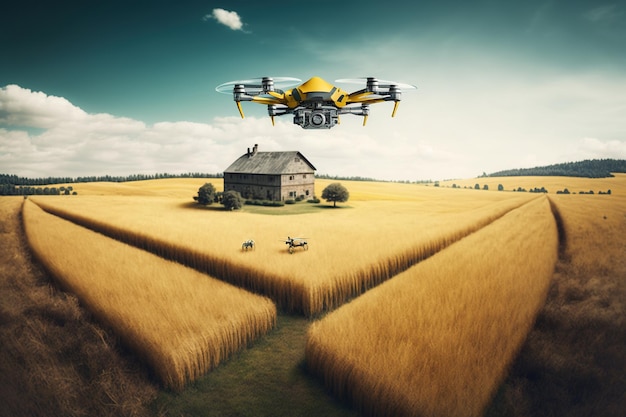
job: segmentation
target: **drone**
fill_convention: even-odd
[[[295,248],[300,247],[304,248],[302,249],[304,250],[308,250],[308,245],[307,238],[292,238],[288,236],[286,240],[284,241],[288,246],[288,251],[291,255],[294,252]]]
[[[365,85],[363,88],[350,93],[331,84],[319,77],[315,76],[302,84],[300,79],[288,77],[265,77],[253,79],[227,82],[216,87],[217,92],[228,94],[232,93],[241,117],[244,118],[241,102],[246,101],[267,105],[268,113],[274,126],[275,117],[293,113],[293,123],[305,129],[329,129],[340,123],[339,115],[348,114],[363,116],[363,126],[365,126],[369,115],[369,105],[389,101],[395,102],[391,117],[395,116],[402,94],[402,89],[406,90],[417,89],[413,85],[381,80],[371,77],[356,79],[344,79],[336,80],[337,83],[355,84]],[[295,86],[284,91],[278,87],[285,88]]]

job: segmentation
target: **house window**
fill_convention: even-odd
[[[306,178],[306,174],[305,175],[304,173],[303,178]]]
[[[289,180],[294,180],[294,176],[289,176]]]

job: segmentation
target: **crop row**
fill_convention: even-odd
[[[527,196],[501,197],[491,192],[492,200],[458,199],[454,201],[415,203],[391,202],[372,202],[353,209],[337,210],[322,210],[317,213],[294,216],[267,216],[190,208],[167,199],[132,197],[82,197],[77,199],[43,198],[34,200],[46,211],[124,242],[189,266],[236,285],[270,297],[282,309],[311,316],[333,308],[392,277],[454,242],[481,228],[529,200]],[[288,236],[309,238],[309,250],[289,255],[283,240]],[[257,242],[256,250],[243,253],[240,243],[251,238]]]
[[[512,211],[496,221],[331,313],[310,327],[306,348],[306,362],[309,369],[323,379],[327,387],[338,397],[352,401],[364,415],[389,416],[480,416],[505,375],[507,368],[517,353],[544,302],[558,255],[558,236],[556,224],[547,198],[543,197]]]
[[[26,200],[23,209],[23,220],[28,241],[35,255],[63,288],[75,294],[97,319],[112,329],[122,341],[150,366],[165,386],[178,389],[210,370],[237,350],[244,348],[256,338],[270,330],[276,323],[276,307],[269,299],[250,293],[189,268],[119,242],[44,212],[35,204]]]

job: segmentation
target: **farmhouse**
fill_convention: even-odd
[[[247,152],[231,164],[224,172],[224,191],[238,191],[245,199],[281,200],[301,198],[305,199],[314,197],[315,168],[299,151],[275,152],[259,152],[257,143],[252,149],[248,148]]]

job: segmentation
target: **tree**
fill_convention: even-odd
[[[214,186],[210,183],[206,183],[201,187],[200,187],[198,191],[198,195],[193,198],[200,204],[204,205],[208,205],[212,204],[215,200],[216,191]]]
[[[232,191],[227,191],[222,194],[221,202],[227,210],[234,210],[242,208],[244,203],[244,200],[239,192],[230,190]]]
[[[349,198],[349,192],[344,186],[339,183],[332,183],[325,188],[322,193],[322,198],[329,202],[333,202],[333,207],[336,207],[336,202],[346,202]]]

